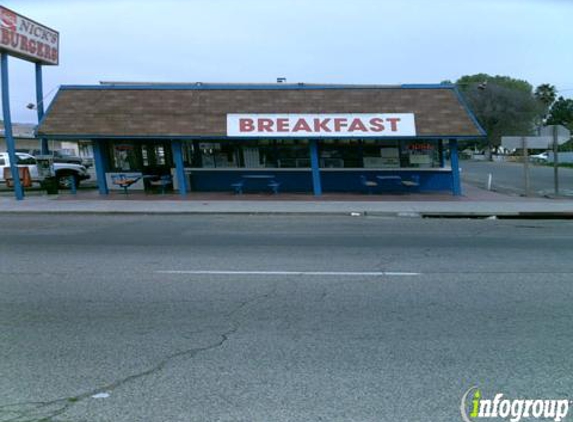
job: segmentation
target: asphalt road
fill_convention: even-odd
[[[519,163],[503,162],[467,161],[463,160],[460,164],[462,171],[462,180],[483,188],[487,187],[488,174],[492,174],[492,186],[494,190],[506,193],[511,193],[519,195],[524,194],[524,173],[523,164]],[[532,196],[554,196],[554,167],[532,164],[529,165],[531,193]],[[559,168],[560,195],[569,197],[573,197],[573,168]]]
[[[479,386],[485,399],[499,392],[510,398],[573,398],[573,221],[435,220],[358,217],[175,216],[0,216],[0,223],[0,421],[118,422],[123,421],[258,421],[460,421],[460,398],[470,386]]]

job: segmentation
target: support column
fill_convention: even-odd
[[[178,140],[173,140],[171,143],[174,160],[176,168],[176,174],[178,185],[180,195],[185,196],[187,193],[187,182],[185,174],[183,154],[182,151],[182,141]]]
[[[452,174],[452,192],[454,196],[462,196],[460,172],[459,165],[457,139],[450,139],[449,142],[450,154],[450,158]]]
[[[439,162],[439,166],[440,168],[444,168],[445,164],[445,160],[444,153],[445,153],[442,139],[438,140],[438,148]]]
[[[36,62],[35,67],[36,91],[36,105],[38,120],[39,124],[43,118],[44,114],[43,91],[42,64]],[[48,142],[46,138],[41,138],[41,154],[45,155],[49,154]]]
[[[99,193],[102,195],[107,195],[109,192],[105,175],[106,169],[105,157],[103,150],[104,145],[103,141],[93,140],[94,165],[96,170],[98,187]]]
[[[310,152],[312,175],[313,186],[314,196],[322,196],[322,191],[320,175],[319,160],[317,140],[315,139],[309,139],[310,148]]]
[[[2,100],[5,137],[7,146],[7,150],[10,161],[10,166],[16,200],[21,200],[24,198],[24,194],[20,180],[15,151],[15,144],[13,136],[11,118],[9,88],[8,65],[8,56],[6,52],[1,52],[0,60],[1,70],[1,78]]]

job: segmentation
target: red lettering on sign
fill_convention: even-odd
[[[353,132],[358,130],[363,132],[367,132],[368,131],[366,127],[360,118],[354,118],[348,129],[348,132]]]
[[[402,120],[399,118],[389,118],[385,119],[389,122],[390,122],[391,127],[391,131],[394,132],[398,131],[397,125],[397,121],[398,122]]]
[[[58,52],[57,48],[52,48],[52,51],[51,58],[53,62],[57,62],[58,60]]]
[[[0,11],[0,18],[1,24],[2,26],[7,28],[11,31],[15,32],[17,29],[17,15],[14,13],[8,10],[2,8]]]
[[[242,132],[251,132],[255,130],[254,122],[253,119],[244,118],[240,118],[242,119],[239,119],[239,131]]]
[[[36,53],[37,45],[35,40],[29,40],[28,45],[28,50],[31,54],[35,54]]]
[[[5,28],[2,28],[2,39],[1,37],[2,44],[7,45],[10,43],[10,38],[11,33]]]
[[[303,131],[308,132],[312,132],[312,130],[308,123],[302,118],[300,118],[296,123],[293,129],[293,132],[298,132]]]
[[[322,119],[318,118],[314,118],[314,131],[317,132],[331,132],[331,129],[327,126],[331,119],[329,118]]]
[[[289,119],[287,118],[278,118],[277,121],[277,132],[288,132],[289,130]]]
[[[19,43],[20,39],[20,34],[16,33],[12,33],[10,37],[10,43],[13,48],[18,48]]]
[[[23,36],[21,36],[20,45],[20,49],[27,52],[28,51],[29,51],[28,45],[28,41],[27,37]]]
[[[334,121],[334,128],[335,132],[341,132],[341,131],[343,127],[347,127],[348,123],[346,118],[335,118]]]
[[[370,130],[373,132],[383,132],[385,129],[382,118],[371,118],[369,122],[370,126]]]
[[[43,57],[45,53],[44,52],[45,44],[38,42],[37,45],[37,54],[39,57]]]
[[[432,146],[432,145],[425,143],[417,143],[413,144],[409,144],[408,149],[413,150],[429,150],[433,149]]]
[[[258,132],[273,132],[273,128],[274,122],[272,119],[264,118],[260,118],[262,119],[258,119]]]

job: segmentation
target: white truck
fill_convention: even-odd
[[[82,181],[91,178],[85,166],[71,163],[55,163],[53,165],[56,179],[60,188],[69,188],[73,179],[77,188]],[[33,183],[40,184],[43,180],[39,173],[36,158],[31,155],[26,153],[16,152],[17,164],[18,167],[28,167],[30,174]],[[10,169],[10,160],[8,152],[0,152],[0,186],[5,183],[4,176],[5,168]]]

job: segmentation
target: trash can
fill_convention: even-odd
[[[58,194],[58,183],[57,178],[52,176],[53,177],[46,177],[41,183],[43,189],[45,189],[47,194],[49,195]]]

